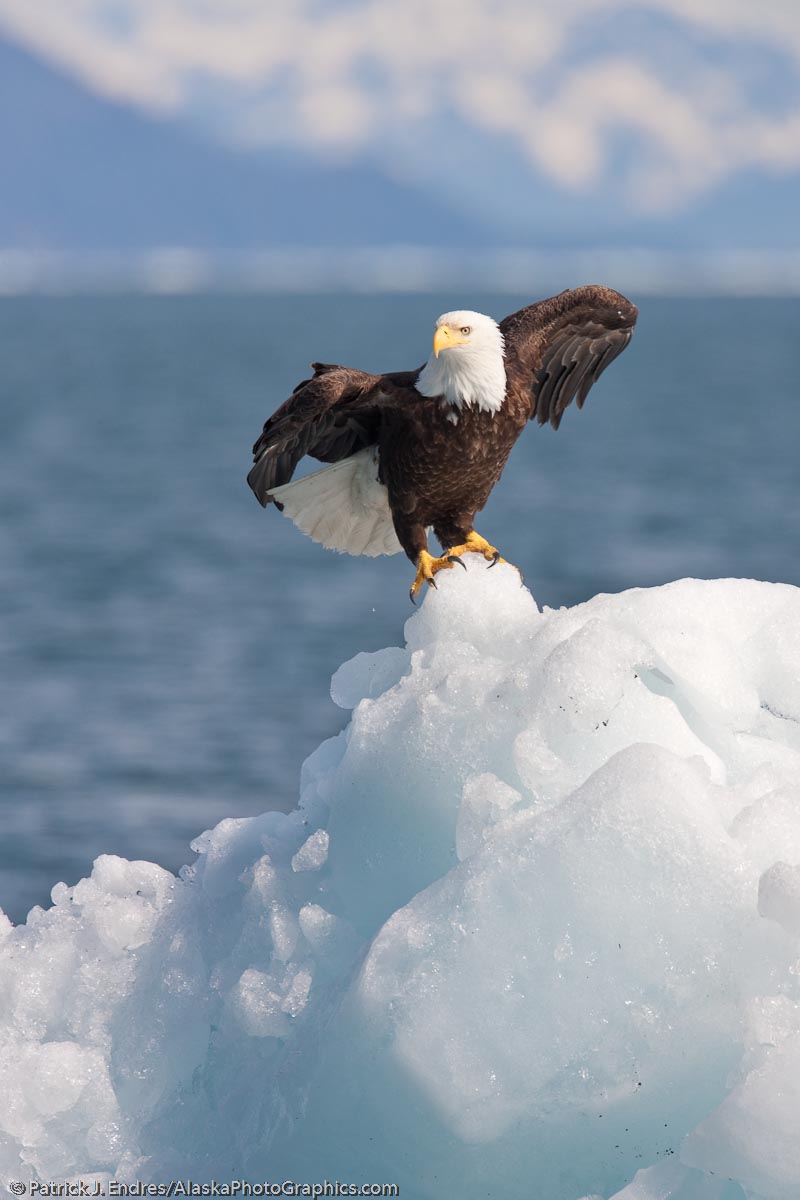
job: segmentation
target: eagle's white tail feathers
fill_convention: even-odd
[[[269,494],[283,506],[283,513],[304,533],[327,548],[353,555],[379,556],[395,554],[402,550],[393,526],[386,487],[377,480],[377,450],[369,446],[346,459],[292,482],[273,489]]]

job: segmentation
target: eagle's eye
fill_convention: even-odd
[[[460,333],[465,336],[469,336],[471,332],[471,327],[463,327],[460,329]]]

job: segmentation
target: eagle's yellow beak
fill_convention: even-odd
[[[459,345],[466,344],[468,339],[461,336],[448,325],[442,325],[437,327],[434,334],[433,345],[434,356],[438,358],[440,352],[444,349]]]

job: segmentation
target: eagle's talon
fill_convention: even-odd
[[[417,559],[417,573],[409,594],[413,604],[424,583],[438,591],[434,576],[441,570],[451,569],[454,561],[446,556],[435,558],[426,550],[422,550]]]
[[[490,563],[487,569],[490,569],[497,565],[497,563],[501,561],[501,557],[499,551],[495,550]]]
[[[465,564],[459,556],[457,555],[448,554],[446,557],[448,562],[457,563],[466,571],[467,569]]]

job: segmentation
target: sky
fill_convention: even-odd
[[[0,35],[71,78],[99,98],[182,128],[201,141],[255,159],[283,155],[324,168],[367,167],[436,199],[446,210],[482,223],[504,244],[529,243],[534,226],[561,243],[649,242],[659,230],[686,229],[687,244],[728,229],[726,249],[758,245],[760,224],[765,246],[800,250],[790,214],[800,191],[800,3],[785,0],[437,0],[116,0],[0,0]]]

